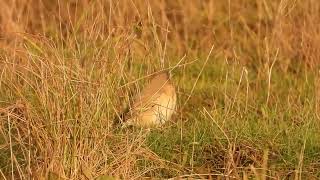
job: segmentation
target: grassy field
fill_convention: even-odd
[[[236,179],[320,179],[320,74],[318,70],[320,63],[320,0],[232,0],[174,1],[164,0],[154,1],[122,0],[118,1],[86,0],[34,0],[10,1],[0,0],[0,178],[6,179],[139,179],[148,177],[161,178]],[[148,81],[151,74],[166,69],[171,70],[178,95],[178,106],[171,122],[166,123],[164,127],[150,130],[136,129],[126,130],[115,127],[113,123],[137,91]]]

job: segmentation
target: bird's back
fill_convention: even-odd
[[[169,75],[167,72],[163,72],[163,73],[158,74],[152,78],[152,79],[149,84],[145,86],[141,93],[136,97],[133,106],[133,108],[137,108],[141,106],[143,106],[147,104],[154,99],[158,98],[159,94],[164,91],[164,89],[167,84],[171,84],[169,80]]]
[[[145,86],[145,87],[136,97],[133,104],[126,116],[125,125],[136,125],[146,127],[157,126],[162,124],[169,119],[174,111],[176,103],[176,94],[175,89],[173,85],[170,80],[168,72],[164,72],[158,74],[153,77],[149,84]]]

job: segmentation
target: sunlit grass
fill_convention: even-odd
[[[320,175],[319,94],[318,86],[319,34],[319,3],[312,1],[283,1],[253,2],[238,0],[231,3],[219,1],[193,1],[189,3],[165,1],[152,1],[145,3],[138,1],[74,1],[33,1],[17,3],[0,2],[8,11],[0,11],[1,32],[0,37],[0,172],[1,178],[36,179],[60,178],[71,179],[92,179],[109,175],[116,178],[129,179],[148,177],[171,178],[175,177],[256,179],[275,178],[317,179]],[[114,123],[136,92],[147,82],[150,74],[164,69],[171,69],[178,96],[178,106],[172,120],[162,128],[147,130],[118,128]]]

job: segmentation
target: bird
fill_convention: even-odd
[[[168,71],[156,74],[151,80],[150,83],[145,86],[140,93],[137,94],[134,99],[131,107],[128,108],[124,116],[124,122],[122,127],[134,126],[136,127],[147,128],[158,127],[162,126],[165,122],[169,121],[176,108],[177,98],[175,87],[170,78],[170,75]]]

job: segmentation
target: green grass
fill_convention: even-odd
[[[52,69],[55,76],[49,76],[45,79],[40,78],[41,71],[33,73],[27,72],[23,79],[29,78],[29,83],[22,85],[19,92],[11,89],[6,86],[2,86],[1,91],[2,102],[12,102],[20,96],[26,101],[34,114],[34,118],[45,118],[39,131],[44,135],[44,141],[50,141],[52,146],[61,146],[64,167],[70,167],[78,161],[76,158],[79,146],[86,146],[86,152],[94,148],[98,137],[105,137],[106,139],[99,139],[100,147],[111,148],[109,153],[118,155],[108,156],[102,164],[95,164],[98,169],[122,160],[117,156],[126,151],[117,149],[137,141],[138,145],[133,143],[132,148],[138,151],[142,148],[153,153],[165,163],[160,166],[153,159],[143,156],[135,160],[135,167],[142,172],[149,167],[158,167],[146,172],[144,176],[167,177],[173,177],[188,173],[195,174],[207,173],[218,174],[226,174],[226,165],[231,162],[230,168],[240,174],[252,165],[257,168],[262,167],[264,151],[268,150],[268,174],[281,176],[301,166],[301,174],[318,176],[320,141],[319,133],[320,128],[315,111],[315,74],[311,72],[281,72],[278,68],[273,69],[269,86],[266,72],[262,72],[259,77],[257,70],[235,63],[227,64],[222,60],[211,56],[206,65],[203,56],[199,60],[187,66],[184,70],[178,68],[173,71],[173,77],[178,93],[178,108],[173,118],[173,122],[167,123],[163,129],[155,129],[148,133],[137,130],[130,132],[113,130],[110,120],[116,116],[113,107],[119,100],[114,91],[108,87],[122,86],[126,80],[118,76],[106,76],[104,82],[109,83],[101,86],[89,85],[84,86],[73,79],[88,78],[88,82],[99,82],[99,70],[93,72],[90,76],[79,74],[78,69],[67,69],[67,73],[58,67]],[[10,148],[1,152],[1,171],[10,171]],[[19,143],[18,138],[13,150],[18,162],[23,165],[28,161],[20,154],[23,149]],[[131,72],[139,77],[146,64],[136,64],[131,65]],[[19,121],[14,121],[12,135],[13,139],[23,128],[18,126]],[[3,121],[3,131],[8,131],[7,124]],[[61,79],[64,73],[68,77],[68,82]],[[38,65],[42,63],[36,58],[33,62]],[[65,82],[64,87],[56,87],[61,85],[57,81]],[[28,148],[39,148],[35,143]],[[65,169],[66,174],[76,173]],[[140,87],[145,81],[138,81]],[[62,117],[65,122],[58,122]],[[61,136],[65,139],[61,143]],[[48,86],[40,86],[41,83]],[[101,150],[103,154],[106,149]],[[111,133],[111,137],[106,136]]]
[[[194,91],[193,98],[186,104],[186,108],[176,116],[180,116],[184,119],[162,131],[152,132],[148,138],[147,145],[155,152],[167,160],[173,160],[180,165],[183,154],[187,154],[186,167],[194,166],[199,167],[208,163],[212,166],[221,164],[226,157],[229,149],[234,148],[234,155],[240,158],[237,166],[246,167],[250,164],[261,166],[259,159],[263,154],[263,150],[269,149],[269,164],[276,169],[295,169],[299,164],[300,156],[303,155],[303,167],[318,168],[318,162],[320,143],[318,131],[319,127],[318,120],[315,114],[315,106],[313,81],[314,77],[313,73],[299,74],[284,74],[275,70],[272,76],[272,86],[269,103],[266,105],[267,84],[256,77],[254,71],[248,69],[248,76],[249,90],[247,95],[244,79],[239,87],[239,74],[243,67],[236,65],[229,66],[213,63],[205,68]],[[192,71],[185,73],[184,79],[189,79],[179,85],[180,91],[188,94],[191,90],[198,71]],[[182,106],[187,98],[181,95],[179,101]],[[229,75],[229,80],[223,79],[227,71]],[[200,67],[189,67],[196,69]]]

